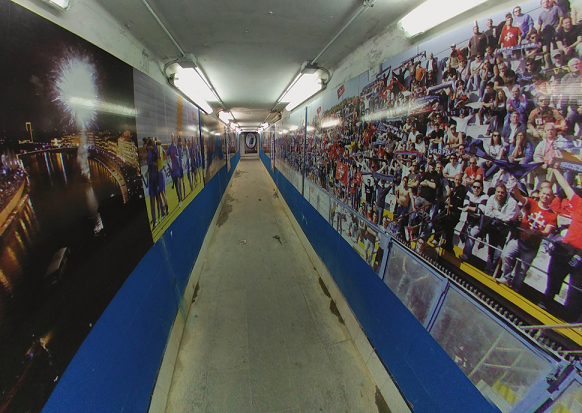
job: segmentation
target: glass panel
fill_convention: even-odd
[[[549,413],[582,413],[582,385],[575,381],[564,391],[546,412]]]
[[[306,179],[305,182],[305,187],[304,196],[310,203],[324,218],[328,219],[329,213],[330,198],[328,194],[317,186],[312,183]]]
[[[439,298],[443,281],[433,274],[415,258],[406,253],[401,247],[394,245],[392,249],[384,279],[385,284],[394,292],[420,322],[425,324],[436,300]]]
[[[535,353],[489,315],[481,310],[476,304],[454,289],[450,289],[431,333],[436,340],[481,392],[486,397],[490,400],[503,412],[508,412],[530,389],[534,383],[548,374],[552,368],[551,362]]]

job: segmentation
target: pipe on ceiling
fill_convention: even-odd
[[[149,4],[146,0],[140,0],[146,8],[160,27],[178,50],[181,58],[186,55],[186,54],[165,26],[156,13]],[[224,103],[217,93],[215,89],[208,79],[205,73],[199,65],[198,68],[203,74],[203,80],[216,97],[224,110],[226,110]],[[179,59],[175,59],[164,66],[163,73],[166,78],[168,78],[166,71],[169,65],[178,62]]]
[[[354,15],[340,30],[331,40],[321,51],[310,63],[315,64],[316,62],[327,50],[341,35],[353,22],[367,10],[373,6],[376,0],[364,0],[363,5]]]
[[[185,54],[181,47],[180,46],[174,38],[171,33],[170,33],[146,0],[141,0],[144,5],[149,12],[156,21],[160,27],[162,29],[178,50],[182,56]]]
[[[314,65],[316,62],[327,50],[356,19],[360,17],[363,13],[373,6],[376,0],[364,0],[362,6],[327,44],[319,53],[314,59],[309,62]],[[285,92],[292,88],[298,79],[298,75],[294,80],[285,90],[277,101],[271,112],[273,112],[277,106],[280,102],[280,99],[284,96]],[[331,79],[331,75],[329,71],[323,67],[319,68],[323,70],[328,73],[328,78],[325,83],[327,84]]]

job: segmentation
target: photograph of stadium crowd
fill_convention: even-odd
[[[518,5],[420,45],[323,94],[308,106],[306,127],[304,107],[277,124],[276,145],[277,168],[302,192],[301,175],[330,195],[328,221],[353,245],[373,268],[380,266],[381,234],[395,235],[428,258],[469,274],[479,274],[521,295],[540,309],[571,323],[580,320],[582,313],[582,176],[582,79],[581,75],[582,31],[582,9],[568,1],[541,0]]]
[[[169,87],[160,84],[134,68],[134,83],[135,103],[137,111],[137,133],[140,144],[139,153],[140,167],[151,230],[155,242],[179,214],[204,187],[202,151],[200,136],[200,122],[197,108],[177,94]]]

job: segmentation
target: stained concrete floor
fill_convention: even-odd
[[[258,157],[251,158],[242,156],[235,174],[206,255],[198,289],[188,315],[168,398],[166,413],[193,412],[334,412],[390,412],[387,407],[324,285],[299,240],[280,202],[273,182]]]

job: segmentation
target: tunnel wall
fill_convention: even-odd
[[[147,412],[171,329],[179,314],[186,316],[196,280],[191,275],[205,238],[240,158],[238,139],[215,118],[200,113],[197,107],[171,89],[143,47],[128,35],[121,37],[97,2],[76,3],[70,13],[59,14],[43,3],[27,3],[37,14],[9,0],[0,0],[0,56],[12,64],[3,68],[0,100],[2,195],[16,199],[3,209],[0,261],[0,411],[93,412]],[[97,102],[80,110],[73,98],[76,92]],[[181,146],[180,159],[174,163],[183,173],[183,183],[176,179],[173,157]],[[157,202],[162,180],[166,183],[165,208]],[[165,154],[154,158],[153,137],[158,138]],[[81,122],[79,114],[88,107],[96,109]],[[57,272],[48,272],[62,250]],[[12,182],[19,182],[20,192],[14,192]],[[153,159],[161,160],[163,167],[157,169]]]
[[[418,413],[500,412],[488,402],[400,300],[382,281],[375,272],[278,169],[271,170],[271,158],[261,151],[261,159],[286,202],[318,255],[326,266],[369,339],[373,347],[414,411]]]
[[[180,302],[207,231],[240,158],[240,150],[232,158],[230,172],[224,165],[165,232],[143,258],[111,302],[81,346],[45,406],[43,412],[60,412],[69,411],[98,412],[113,411],[144,412],[148,410],[150,399],[170,331],[177,313],[184,304]]]

